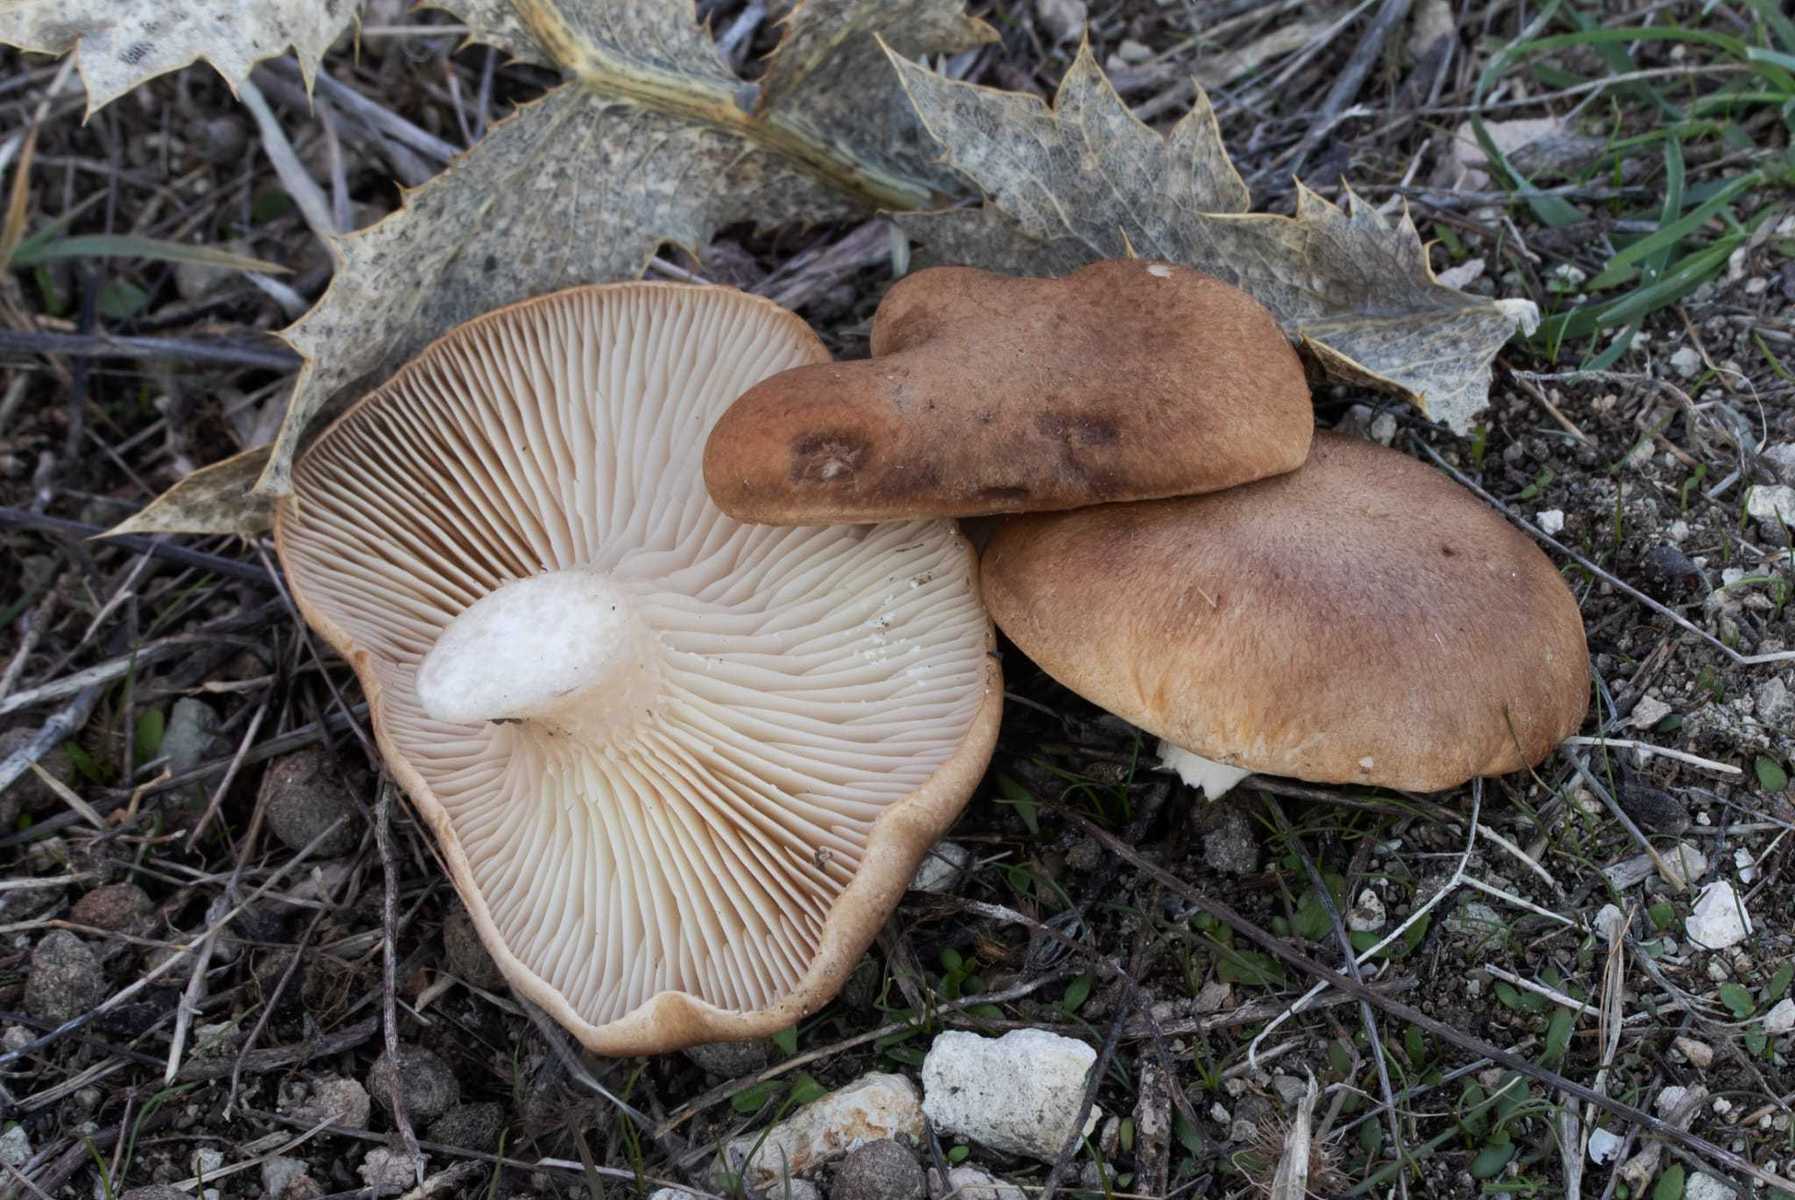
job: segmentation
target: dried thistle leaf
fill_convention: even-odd
[[[447,9],[455,13],[469,30],[468,43],[495,46],[519,61],[552,67],[553,61],[543,49],[517,11],[511,0],[426,0],[426,7]]]
[[[192,472],[137,513],[99,536],[162,534],[232,535],[251,538],[271,529],[273,502],[270,498],[253,495],[249,491],[266,464],[271,448],[265,445],[245,450],[231,457]]]
[[[1060,274],[1097,259],[1137,254],[1189,265],[1232,282],[1260,299],[1332,375],[1396,392],[1462,433],[1487,404],[1491,359],[1517,327],[1530,328],[1538,313],[1528,301],[1498,302],[1460,292],[1434,280],[1421,240],[1406,213],[1394,224],[1350,194],[1344,210],[1299,186],[1296,217],[1247,213],[1248,192],[1226,156],[1207,98],[1199,90],[1192,111],[1164,137],[1134,119],[1086,47],[1065,75],[1051,111],[1036,97],[955,83],[894,55],[891,60],[918,114],[953,164],[987,194],[983,207],[897,217],[905,230],[924,245],[926,258],[1019,273]]]
[[[958,176],[943,163],[939,149],[925,131],[881,49],[879,33],[893,53],[907,57],[933,53],[958,53],[998,40],[997,32],[984,22],[966,15],[962,0],[805,0],[784,23],[784,35],[769,60],[761,84],[759,111],[770,122],[818,145],[853,145],[855,156],[879,173],[929,184],[944,193],[959,190]]]
[[[372,227],[335,240],[339,269],[318,305],[282,334],[306,359],[259,491],[286,492],[291,462],[307,428],[334,395],[379,380],[456,324],[511,302],[574,284],[638,277],[660,245],[675,243],[697,253],[723,224],[749,220],[768,225],[834,219],[877,205],[913,207],[933,197],[940,170],[891,139],[894,121],[866,123],[856,103],[828,94],[852,84],[895,99],[898,87],[874,36],[914,19],[898,41],[919,51],[953,49],[985,36],[956,0],[910,0],[890,5],[814,0],[792,13],[765,99],[730,70],[684,0],[517,0],[514,20],[492,0],[446,0],[475,33],[519,55],[559,65],[569,80],[499,124],[439,177],[406,194],[405,208]]]
[[[191,0],[178,4],[163,0],[0,0],[0,43],[54,55],[76,51],[79,71],[88,92],[88,115],[147,79],[201,60],[213,66],[234,90],[257,63],[293,50],[308,88],[324,52],[358,14],[360,0]]]

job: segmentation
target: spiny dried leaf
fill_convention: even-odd
[[[922,126],[880,48],[880,31],[892,52],[905,57],[970,50],[998,39],[994,28],[965,14],[962,0],[804,0],[784,23],[784,36],[767,63],[758,108],[767,120],[821,146],[840,143],[854,146],[856,156],[882,173],[929,184],[942,192],[959,190],[958,180]]]
[[[100,536],[132,534],[164,534],[233,535],[249,538],[268,532],[272,523],[273,500],[248,493],[269,459],[270,447],[264,445],[246,450],[191,473],[143,509]]]
[[[429,0],[427,7],[448,9],[456,14],[469,31],[468,42],[497,47],[519,61],[552,67],[553,61],[538,43],[510,0]]]
[[[351,384],[378,382],[449,328],[482,313],[539,294],[581,283],[637,277],[663,241],[700,249],[719,225],[772,212],[841,216],[852,209],[841,196],[759,154],[744,154],[738,140],[721,131],[621,104],[601,104],[576,86],[563,86],[499,124],[448,172],[408,194],[405,208],[368,229],[337,240],[340,265],[323,299],[282,335],[305,359],[264,480],[281,492],[299,436],[329,397]]]
[[[1461,433],[1487,404],[1491,359],[1517,327],[1530,328],[1538,313],[1527,301],[1497,302],[1459,292],[1434,280],[1423,245],[1406,212],[1394,224],[1350,194],[1344,210],[1299,186],[1296,217],[1246,213],[1249,194],[1227,158],[1207,98],[1199,91],[1192,111],[1164,137],[1134,119],[1085,46],[1065,77],[1050,111],[1038,98],[953,82],[894,55],[892,61],[918,113],[954,165],[986,192],[982,208],[899,216],[901,226],[924,245],[926,258],[1018,273],[1061,274],[1093,260],[1135,254],[1178,262],[1226,279],[1259,298],[1332,375],[1397,392]]]
[[[87,89],[89,114],[145,80],[203,59],[217,69],[233,90],[258,62],[294,50],[308,87],[325,51],[355,17],[360,0],[185,0],[0,0],[0,43],[46,53],[78,52],[78,68]]]
[[[309,424],[331,399],[353,385],[377,382],[455,324],[505,304],[574,284],[638,277],[663,243],[700,251],[722,224],[750,220],[763,224],[833,219],[876,205],[914,207],[932,197],[939,170],[892,139],[893,122],[865,123],[853,104],[820,95],[852,84],[895,99],[897,86],[873,35],[911,20],[899,43],[923,51],[956,49],[983,36],[982,26],[963,17],[960,0],[908,0],[892,5],[815,0],[792,13],[765,105],[756,106],[756,89],[730,70],[684,0],[516,0],[515,20],[491,0],[443,0],[476,34],[526,58],[559,64],[570,80],[498,125],[439,177],[407,194],[404,208],[376,225],[335,241],[339,269],[320,303],[282,334],[306,360],[259,491],[287,491],[291,460]],[[882,94],[872,68],[891,80]]]

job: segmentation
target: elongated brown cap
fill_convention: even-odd
[[[698,463],[705,432],[731,398],[763,376],[827,354],[792,314],[731,289],[634,284],[577,289],[503,309],[452,331],[326,431],[297,464],[294,493],[277,508],[276,538],[293,592],[308,621],[356,667],[383,755],[431,828],[474,925],[509,982],[601,1053],[642,1053],[776,1032],[831,998],[897,902],[921,857],[965,805],[995,742],[1001,693],[971,550],[949,522],[793,529],[742,526],[717,510],[703,490]]]
[[[704,460],[705,483],[721,509],[740,520],[776,524],[833,523],[1056,510],[1107,502],[1209,492],[1294,469],[1307,454],[1314,420],[1302,364],[1269,312],[1238,288],[1188,269],[1142,259],[1094,263],[1064,278],[1016,278],[957,266],[924,270],[895,284],[875,314],[870,360],[812,365],[780,373],[757,385],[730,407],[711,434]]]
[[[1185,750],[1230,767],[1323,782],[1357,782],[1428,792],[1533,765],[1579,727],[1588,703],[1587,651],[1578,605],[1550,561],[1527,538],[1445,476],[1397,452],[1340,435],[1318,434],[1308,463],[1294,473],[1213,495],[1004,519],[981,564],[986,601],[1000,628],[1036,663],[1071,690]]]

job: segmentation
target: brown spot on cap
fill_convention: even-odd
[[[717,505],[739,520],[796,525],[1037,511],[1214,491],[1294,469],[1307,455],[1313,422],[1304,370],[1283,331],[1258,301],[1220,280],[1169,264],[1119,260],[1093,264],[1062,278],[1018,278],[958,267],[920,271],[890,288],[874,319],[871,360],[801,367],[773,376],[744,393],[717,423],[705,448],[705,480]]]

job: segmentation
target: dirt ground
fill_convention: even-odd
[[[1100,1049],[1093,1100],[1109,1117],[1060,1171],[938,1137],[914,1149],[924,1166],[977,1165],[1028,1190],[1126,1196],[1263,1194],[1310,1074],[1318,1084],[1311,1195],[1644,1197],[1768,1195],[1736,1163],[1795,1177],[1795,891],[1789,876],[1795,823],[1795,557],[1788,526],[1747,512],[1748,489],[1795,485],[1795,95],[1718,105],[1718,91],[1775,92],[1699,32],[1795,61],[1773,3],[1582,4],[1588,29],[1654,27],[1666,36],[1541,46],[1486,90],[1487,121],[1557,117],[1563,126],[1526,161],[1553,205],[1528,202],[1453,149],[1483,74],[1506,48],[1580,27],[1521,3],[1312,6],[1257,0],[1089,0],[1091,45],[1136,113],[1162,130],[1188,107],[1190,73],[1206,64],[1221,129],[1262,210],[1292,210],[1291,166],[1322,194],[1409,206],[1440,270],[1473,292],[1534,299],[1548,317],[1644,293],[1653,280],[1612,260],[1741,177],[1750,185],[1685,229],[1656,268],[1686,274],[1591,332],[1514,342],[1498,357],[1491,407],[1474,437],[1457,437],[1384,395],[1330,383],[1316,388],[1317,423],[1364,433],[1450,471],[1537,532],[1582,606],[1597,689],[1584,738],[1529,772],[1434,797],[1256,779],[1213,806],[1153,769],[1153,741],[1061,688],[1005,643],[1008,708],[991,770],[951,836],[972,864],[948,892],[910,894],[840,998],[785,1039],[639,1060],[593,1060],[513,999],[480,948],[420,824],[381,779],[355,677],[293,619],[268,540],[89,541],[190,471],[272,436],[294,361],[271,336],[326,286],[332,262],[279,183],[250,115],[208,67],[163,76],[84,120],[78,86],[49,98],[19,213],[27,232],[122,233],[224,247],[292,268],[275,289],[220,268],[82,253],[7,271],[0,297],[0,753],[59,729],[68,736],[0,798],[0,1194],[111,1197],[159,1183],[225,1196],[398,1196],[416,1181],[369,1187],[402,1140],[379,1093],[385,1001],[407,1046],[407,1100],[435,1194],[534,1197],[728,1191],[710,1172],[719,1144],[871,1069],[912,1075],[937,1030],[1047,1027]],[[450,18],[375,2],[358,56],[339,46],[325,69],[385,112],[456,147],[552,81],[440,30]],[[656,270],[751,286],[772,278],[839,355],[859,356],[891,268],[886,227],[861,221],[801,230],[731,229],[696,262],[668,249]],[[306,105],[290,62],[255,76],[302,160],[364,226],[400,204],[393,164],[364,139],[334,135]],[[973,4],[1003,38],[958,67],[968,80],[1049,95],[1076,47],[1065,0]],[[1363,976],[1458,1037],[1333,992],[1293,1018],[1280,1015],[1312,980],[1199,907],[1205,895],[1328,966],[1422,913]],[[0,134],[27,126],[61,64],[8,51],[0,61]],[[1722,951],[1693,945],[1684,922],[1723,883],[1751,918],[1750,935]],[[1671,1119],[1700,1141],[1669,1142],[1566,1097],[1561,1079]],[[777,37],[761,5],[701,3],[719,31],[750,12],[754,53]],[[1581,1149],[1591,1124],[1625,1140],[1607,1166]],[[1357,57],[1369,67],[1352,95],[1329,96]],[[1408,13],[1365,53],[1378,16]]]

